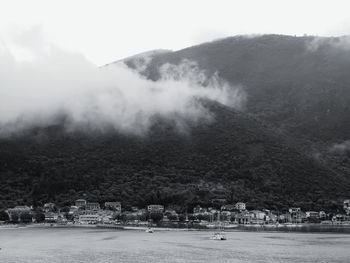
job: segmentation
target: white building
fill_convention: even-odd
[[[79,222],[82,224],[97,224],[100,220],[100,216],[96,214],[89,214],[87,215],[80,215],[79,218]]]
[[[293,208],[289,208],[289,213],[293,214],[294,213],[301,213],[301,208],[291,207]]]
[[[306,218],[313,218],[314,219],[319,218],[319,212],[312,211],[308,211],[304,213],[306,213]]]
[[[59,214],[58,216],[58,213],[48,212],[47,212],[45,214],[45,221],[48,222],[57,222]]]
[[[147,212],[154,213],[163,213],[164,211],[164,206],[162,205],[156,205],[152,204],[154,205],[148,205],[147,210],[149,211]]]
[[[99,210],[100,208],[100,204],[96,202],[88,202],[90,203],[86,203],[85,208],[87,210]]]
[[[246,204],[242,202],[237,202],[235,205],[236,209],[240,210],[243,211],[241,210],[246,210]]]

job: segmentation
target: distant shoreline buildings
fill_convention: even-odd
[[[0,222],[21,223],[28,223],[33,222],[38,223],[42,222],[66,224],[70,223],[77,224],[95,224],[99,223],[110,224],[146,224],[150,223],[172,224],[183,223],[201,226],[208,226],[216,222],[223,222],[226,224],[277,224],[281,223],[286,224],[317,223],[330,224],[350,224],[350,200],[344,200],[343,205],[344,213],[338,213],[334,214],[323,211],[303,211],[298,207],[290,207],[287,212],[283,213],[266,209],[260,210],[247,210],[245,202],[239,202],[232,204],[224,204],[220,208],[212,207],[202,207],[198,205],[194,207],[192,213],[184,212],[174,207],[165,208],[162,204],[151,204],[144,208],[130,207],[132,208],[122,210],[122,205],[120,201],[115,201],[105,202],[102,207],[99,202],[89,202],[84,199],[77,199],[74,206],[66,207],[58,207],[53,203],[47,203],[40,207],[18,206],[5,210],[5,216],[3,212],[0,218]]]

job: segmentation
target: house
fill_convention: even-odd
[[[106,215],[102,217],[101,220],[103,223],[108,224],[112,224],[114,222],[113,217],[114,216],[108,216]]]
[[[303,218],[301,208],[291,207],[293,208],[289,208],[290,220],[291,223],[302,223]]]
[[[343,207],[346,213],[346,214],[350,214],[350,198],[349,200],[345,200],[343,203]]]
[[[335,222],[335,221],[338,222],[350,221],[350,215],[336,214],[338,215],[333,216],[332,221]]]
[[[147,207],[147,211],[151,213],[163,213],[164,209],[164,206],[162,205],[158,205],[154,204],[152,205],[148,205]]]
[[[250,215],[247,211],[243,211],[234,215],[234,221],[239,223],[240,224],[245,224],[249,223],[250,219]]]
[[[99,210],[100,208],[100,204],[96,202],[88,202],[87,204],[86,202],[85,209],[88,210]]]
[[[306,213],[306,219],[310,222],[314,223],[319,222],[320,217],[319,214],[320,216],[319,212],[312,211],[308,211],[304,213]]]
[[[121,202],[105,202],[104,206],[106,209],[110,209],[118,212],[121,212]]]
[[[69,214],[77,214],[79,210],[80,209],[76,206],[71,206],[69,209]]]
[[[324,220],[325,218],[326,220],[327,214],[324,212],[326,211],[320,211],[319,214],[319,218]]]
[[[308,211],[304,213],[306,213],[306,218],[315,218],[313,219],[319,218],[319,212],[312,211]]]
[[[254,224],[259,224],[264,223],[265,219],[266,219],[266,215],[265,212],[258,210],[253,210],[249,212],[250,220],[251,223]]]
[[[278,216],[278,222],[281,223],[288,223],[292,222],[292,217],[290,213],[285,213],[287,214],[282,214]]]
[[[270,223],[276,223],[278,219],[278,216],[272,212],[273,211],[267,210],[265,209],[264,211],[266,215],[266,217],[265,221],[269,222]]]
[[[246,210],[246,204],[242,202],[237,202],[235,205],[236,209],[241,211]]]
[[[57,222],[58,216],[59,216],[58,213],[50,212],[46,212],[45,215],[45,221],[50,223]]]
[[[75,206],[79,208],[81,208],[85,207],[87,202],[85,202],[87,201],[83,199],[79,199],[75,201]]]
[[[79,218],[79,223],[84,224],[97,224],[100,220],[100,216],[96,214],[88,214],[86,215],[80,215]]]

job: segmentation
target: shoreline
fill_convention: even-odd
[[[164,227],[152,226],[151,228],[155,231],[202,231],[210,232],[214,231],[223,232],[283,232],[288,233],[292,232],[299,233],[327,233],[350,234],[350,225],[333,225],[311,224],[303,224],[295,226],[289,225],[237,225],[236,227],[230,228],[219,229],[215,228],[200,228],[190,227],[186,228],[168,227]],[[73,224],[65,225],[44,223],[42,224],[17,224],[0,225],[0,229],[21,229],[28,228],[36,229],[34,228],[47,229],[57,229],[61,228],[68,229],[108,229],[113,230],[136,231],[145,231],[150,227],[141,226],[119,225],[99,224],[93,225]]]

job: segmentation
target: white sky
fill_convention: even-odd
[[[38,26],[43,31],[46,38],[64,48],[82,53],[95,64],[100,65],[148,50],[161,48],[175,50],[214,39],[239,34],[254,34],[273,33],[297,35],[307,34],[312,35],[343,35],[350,34],[350,1],[334,0],[330,1],[316,0],[292,0],[288,1],[278,0],[247,0],[235,1],[217,0],[213,1],[205,0],[128,0],[122,1],[110,0],[0,0],[0,38],[4,39],[15,32],[31,29]]]

